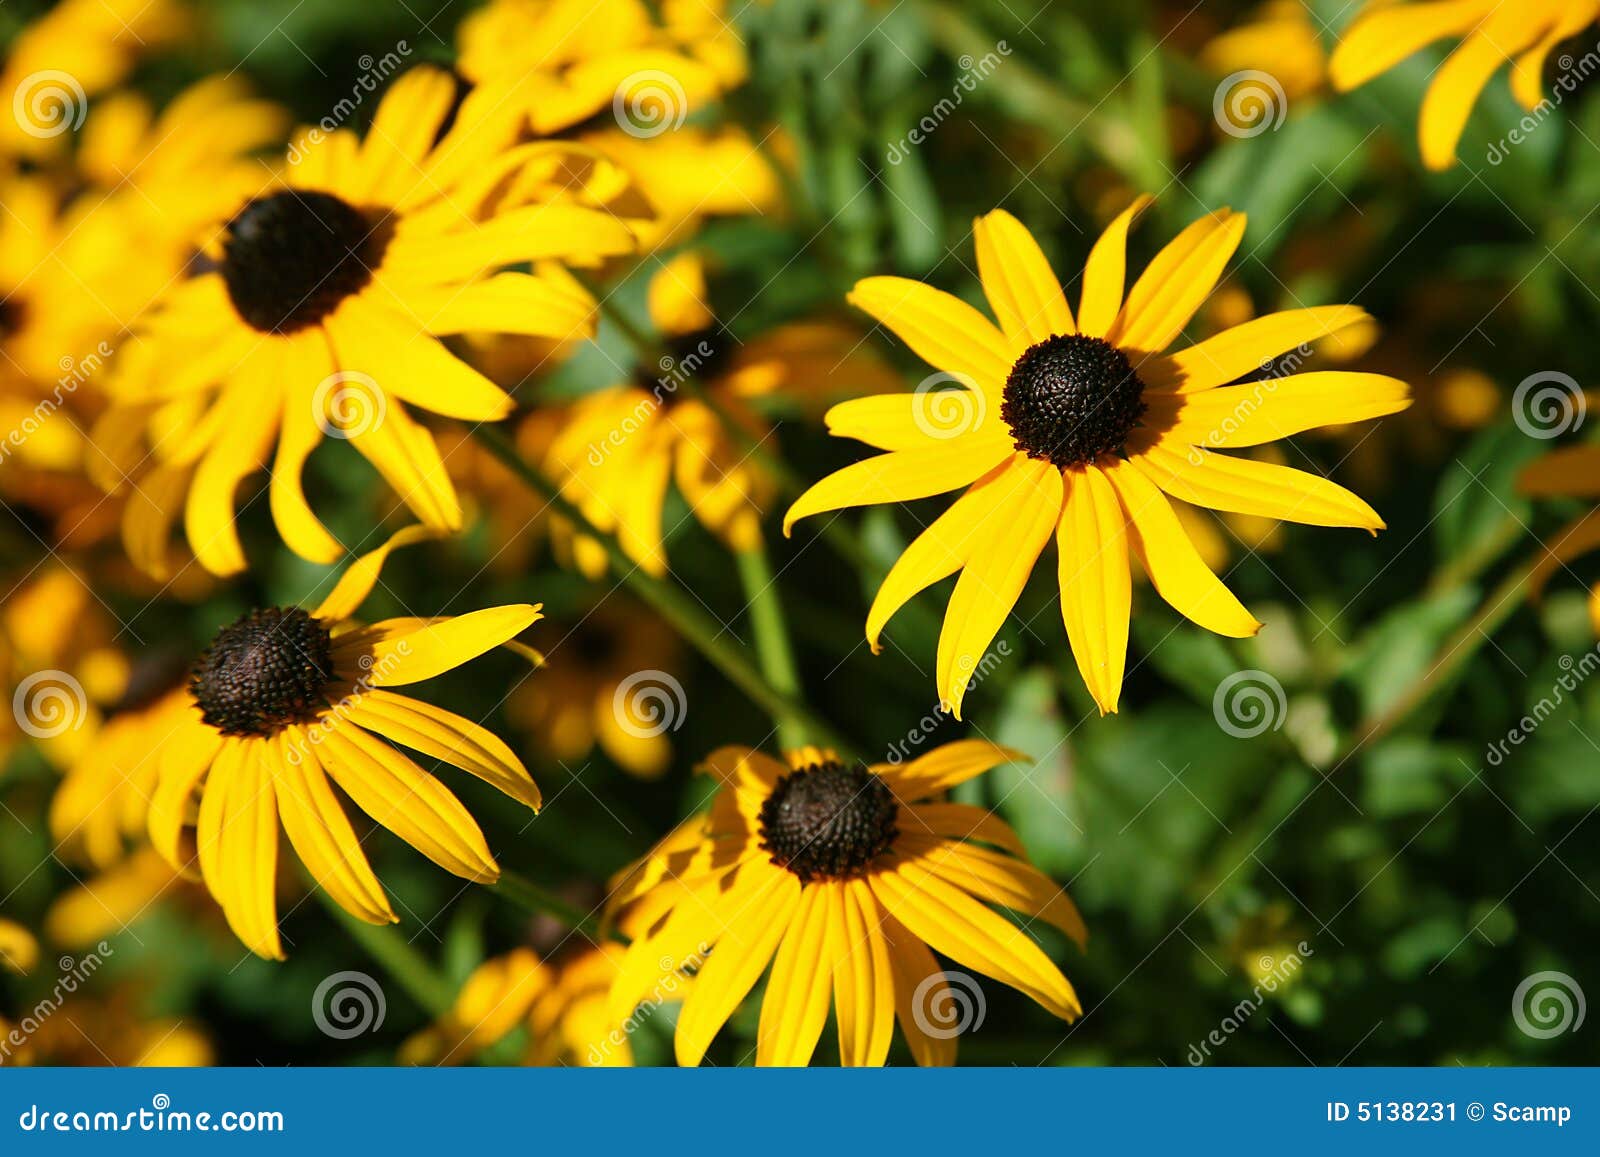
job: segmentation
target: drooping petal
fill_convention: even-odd
[[[1060,515],[1063,493],[1062,472],[1049,463],[1017,456],[997,484],[1001,489],[991,522],[977,542],[958,580],[945,614],[936,654],[936,684],[946,709],[958,720],[969,681],[989,646],[1015,604]]]
[[[915,848],[916,862],[955,887],[988,903],[1011,909],[1032,918],[1044,920],[1071,937],[1081,948],[1087,941],[1087,929],[1079,912],[1063,888],[1023,860],[968,844],[944,840],[918,840],[903,848],[910,855]]]
[[[268,959],[284,959],[277,930],[275,890],[278,843],[277,809],[272,776],[263,761],[269,741],[246,740],[224,747],[210,770],[200,805],[197,834],[201,867],[208,890],[218,900],[233,931],[250,950]]]
[[[317,410],[318,390],[332,372],[332,358],[321,330],[315,328],[286,338],[282,357],[283,393],[282,429],[272,470],[269,497],[274,522],[288,547],[306,560],[325,564],[337,561],[344,551],[310,508],[301,485],[304,464],[321,439],[323,433]]]
[[[1405,4],[1364,13],[1346,30],[1329,63],[1329,76],[1337,90],[1347,91],[1382,73],[1437,40],[1457,36],[1471,29],[1485,13],[1487,7],[1479,0],[1433,0],[1433,2]]]
[[[371,665],[363,675],[370,687],[390,687],[419,682],[455,668],[505,643],[541,617],[540,606],[524,604],[490,608],[433,622],[425,626],[388,633],[382,621],[371,629],[382,636],[370,648]]]
[[[930,1010],[948,1007],[951,999],[943,972],[926,945],[883,908],[874,895],[873,901],[882,915],[882,929],[893,973],[896,1017],[915,1061],[921,1067],[942,1067],[954,1064],[959,1034],[946,1031],[930,1014]]]
[[[1125,516],[1114,489],[1098,466],[1091,464],[1065,474],[1066,500],[1057,529],[1058,579],[1063,620],[1078,669],[1102,714],[1116,711],[1125,667],[1131,609],[1131,584]]]
[[[1128,462],[1118,462],[1104,471],[1118,493],[1129,519],[1130,543],[1159,594],[1180,613],[1204,628],[1231,637],[1250,637],[1262,627],[1208,567],[1181,526],[1167,498],[1144,474]]]
[[[865,881],[856,879],[843,882],[839,887],[842,922],[835,930],[840,939],[835,955],[833,974],[841,1066],[850,1067],[882,1066],[891,1047],[895,1010],[894,977],[877,903]]]
[[[361,556],[346,569],[333,589],[312,614],[330,624],[350,618],[375,587],[382,568],[391,552],[401,547],[437,537],[428,527],[413,525],[397,531],[379,547]]]
[[[1500,6],[1484,26],[1467,36],[1436,73],[1425,94],[1421,109],[1419,129],[1422,158],[1430,170],[1445,171],[1455,162],[1457,144],[1478,98],[1499,67],[1532,43],[1538,34],[1537,26],[1516,14],[1514,6]]]

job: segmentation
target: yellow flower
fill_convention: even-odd
[[[639,384],[619,384],[585,396],[568,407],[544,468],[596,528],[615,533],[630,557],[651,574],[666,573],[662,513],[669,482],[674,482],[697,520],[732,549],[747,550],[759,543],[761,518],[776,496],[777,484],[752,447],[773,453],[772,426],[757,404],[806,403],[847,396],[892,378],[874,356],[857,352],[860,342],[848,327],[828,322],[787,324],[740,345],[707,307],[706,273],[700,257],[688,252],[666,263],[651,277],[648,300],[652,323],[671,340],[672,353],[658,366],[643,367]],[[607,563],[603,546],[561,518],[551,518],[554,547],[591,579],[604,573]],[[690,381],[699,382],[707,401],[691,394]],[[736,424],[743,438],[730,433],[724,417]]]
[[[607,993],[621,966],[622,949],[612,942],[564,951],[557,962],[543,962],[531,948],[520,948],[485,962],[466,980],[450,1012],[428,1028],[412,1036],[400,1047],[399,1060],[403,1064],[424,1065],[461,1064],[476,1058],[521,1026],[529,1033],[523,1063],[542,1066],[569,1064],[585,1067],[626,1067],[634,1062],[626,1024],[610,1020]],[[686,991],[689,980],[679,977],[676,982]]]
[[[74,130],[87,120],[86,98],[110,88],[125,77],[144,53],[181,37],[189,28],[189,17],[178,0],[64,0],[45,15],[23,29],[10,46],[0,78],[0,88],[18,115],[0,116],[0,151],[31,157],[46,155],[60,148]]]
[[[303,464],[325,433],[347,440],[376,467],[425,525],[445,531],[460,528],[461,508],[431,435],[407,413],[408,405],[466,421],[498,421],[513,409],[510,396],[443,346],[440,335],[504,331],[561,338],[592,333],[594,301],[569,280],[501,269],[518,263],[615,255],[632,249],[632,233],[613,217],[571,202],[505,205],[495,197],[502,182],[566,145],[511,146],[511,115],[480,92],[467,95],[449,129],[436,140],[456,102],[455,82],[441,70],[424,67],[407,72],[386,92],[364,141],[347,129],[302,131],[283,176],[268,181],[212,235],[197,239],[213,268],[173,288],[119,350],[111,387],[118,403],[97,426],[94,439],[106,462],[99,475],[113,486],[134,478],[123,527],[130,555],[148,571],[162,571],[170,526],[181,511],[190,546],[208,571],[230,575],[246,565],[235,523],[235,490],[271,459],[270,509],[285,544],[308,560],[334,562],[343,550],[313,513],[300,486]],[[145,470],[143,441],[156,461]]]
[[[1258,6],[1244,23],[1215,37],[1204,48],[1199,58],[1208,69],[1222,76],[1250,70],[1265,71],[1279,83],[1287,100],[1294,101],[1319,91],[1326,81],[1327,61],[1317,26],[1304,0],[1270,0]]]
[[[663,0],[658,22],[642,0],[613,0],[599,5],[589,0],[496,0],[462,20],[458,34],[460,72],[521,111],[534,134],[547,135],[568,128],[608,109],[637,132],[652,136],[676,127],[689,112],[744,81],[747,67],[742,42],[728,20],[726,0]]]
[[[330,776],[357,806],[437,864],[465,879],[488,883],[498,879],[498,867],[472,815],[447,788],[386,740],[468,772],[532,809],[540,807],[540,794],[520,761],[502,741],[477,723],[388,689],[432,678],[510,640],[540,617],[538,606],[506,606],[441,619],[393,618],[365,627],[350,617],[372,589],[389,551],[426,536],[425,529],[412,526],[353,564],[318,608],[277,607],[254,611],[221,630],[193,669],[184,711],[156,752],[158,783],[148,807],[152,844],[175,868],[186,869],[197,854],[201,876],[239,938],[259,956],[281,958],[274,891],[280,821],[299,857],[325,891],[354,917],[377,925],[397,920],[329,780]]]
[[[610,599],[588,610],[577,625],[563,634],[548,655],[554,670],[524,682],[507,701],[507,717],[532,733],[533,748],[549,761],[572,765],[587,758],[596,745],[628,773],[648,780],[667,771],[673,754],[667,727],[676,719],[655,715],[662,705],[651,700],[651,693],[661,690],[660,675],[673,667],[679,650],[676,636],[659,618],[637,611],[619,611]]]
[[[5,1019],[0,1017],[0,1065],[9,1064],[66,1067],[203,1067],[216,1063],[212,1043],[203,1031],[180,1019],[150,1015],[144,1008],[151,1001],[141,987],[122,983],[103,996],[79,993],[59,1002],[51,997],[30,1009],[19,1010],[14,1029],[23,1042],[18,1046],[5,1030]],[[83,966],[77,965],[79,983],[84,979]]]
[[[1518,492],[1535,497],[1560,497],[1582,499],[1600,499],[1600,444],[1579,444],[1554,450],[1532,462],[1520,474],[1517,484]],[[1572,560],[1600,548],[1600,508],[1596,508],[1568,523],[1543,544],[1543,557],[1530,577],[1530,597],[1536,597],[1554,574]],[[1588,606],[1595,633],[1600,634],[1600,582],[1590,587]]]
[[[0,966],[19,974],[25,974],[33,968],[38,958],[38,944],[33,935],[23,926],[9,919],[0,918]]]
[[[1224,209],[1189,225],[1157,255],[1124,297],[1126,232],[1147,199],[1140,198],[1109,226],[1088,256],[1077,319],[1039,246],[1016,218],[998,210],[974,223],[980,277],[999,326],[958,298],[906,278],[877,277],[858,282],[849,300],[887,326],[938,371],[913,393],[847,401],[827,413],[829,431],[889,452],[823,478],[786,514],[786,531],[801,517],[856,505],[911,501],[966,487],[965,493],[915,539],[892,568],[867,615],[866,636],[875,651],[886,620],[921,590],[960,570],[938,643],[935,678],[942,701],[957,718],[970,676],[1009,613],[1048,541],[1056,539],[1063,622],[1082,677],[1103,713],[1116,710],[1126,657],[1131,595],[1129,552],[1138,555],[1157,592],[1190,620],[1226,636],[1252,636],[1261,626],[1204,563],[1177,520],[1167,496],[1193,505],[1316,525],[1382,528],[1383,522],[1365,502],[1319,475],[1213,452],[1256,446],[1320,426],[1361,421],[1402,410],[1409,402],[1405,383],[1370,373],[1314,372],[1252,380],[1272,358],[1368,318],[1357,306],[1329,306],[1272,313],[1165,356],[1213,288],[1244,233],[1245,218]]]
[[[958,741],[902,765],[844,765],[830,753],[807,748],[790,754],[790,765],[744,747],[727,747],[711,754],[704,767],[723,783],[707,816],[690,820],[627,873],[613,893],[612,905],[645,929],[633,937],[611,991],[610,1019],[620,1023],[677,971],[694,970],[693,983],[677,1021],[675,1043],[679,1064],[699,1065],[712,1040],[772,962],[760,1017],[755,1060],[761,1065],[804,1065],[811,1059],[834,1003],[843,1065],[880,1065],[887,1057],[896,1018],[919,1065],[953,1062],[956,1036],[945,1023],[954,999],[929,948],[1024,992],[1057,1017],[1074,1020],[1081,1010],[1072,986],[1027,933],[988,907],[1002,906],[1053,925],[1082,945],[1087,932],[1066,893],[1026,862],[1017,834],[993,815],[973,805],[928,801],[1000,764],[1022,757],[986,741]]]
[[[1422,156],[1429,169],[1445,170],[1455,162],[1457,145],[1476,100],[1493,75],[1506,63],[1512,63],[1512,92],[1529,112],[1541,104],[1543,67],[1550,50],[1600,17],[1600,0],[1454,0],[1448,3],[1403,1],[1387,6],[1372,5],[1347,28],[1330,62],[1331,80],[1341,92],[1358,87],[1436,41],[1452,39],[1461,41],[1431,79],[1422,105],[1419,132]]]

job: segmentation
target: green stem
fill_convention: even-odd
[[[607,937],[598,921],[574,905],[517,873],[502,868],[500,880],[489,889],[502,895],[531,914],[552,916],[573,929],[581,932],[597,943]],[[619,940],[627,939],[614,931],[610,935]]]
[[[742,691],[781,725],[786,720],[800,720],[815,739],[845,754],[850,746],[825,722],[794,697],[771,686],[744,649],[731,640],[719,623],[679,587],[645,572],[630,559],[614,537],[596,528],[578,508],[564,498],[551,480],[524,461],[503,434],[492,426],[478,425],[472,432],[482,445],[524,483],[546,500],[550,508],[604,547],[616,575],[658,613]]]
[[[769,683],[780,692],[798,701],[801,697],[801,683],[789,636],[778,590],[764,543],[758,542],[754,547],[736,552],[738,570],[748,604],[756,652],[763,671]],[[792,717],[778,719],[780,745],[786,750],[794,750],[806,744],[809,739],[803,718]]]
[[[1384,709],[1370,717],[1339,752],[1332,764],[1335,768],[1363,748],[1385,737],[1429,699],[1448,686],[1482,645],[1525,601],[1532,576],[1544,560],[1545,552],[1541,547],[1510,572],[1486,598],[1475,615],[1448,638],[1426,672],[1414,681]]]
[[[454,989],[413,944],[407,940],[397,927],[371,925],[352,916],[320,888],[312,885],[315,895],[345,928],[353,939],[430,1015],[438,1017],[447,1014],[454,1004]]]

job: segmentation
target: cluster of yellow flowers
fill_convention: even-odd
[[[734,557],[756,566],[780,500],[784,533],[811,515],[960,492],[894,561],[865,619],[869,644],[917,593],[956,574],[935,657],[937,697],[953,716],[1048,543],[1055,542],[1061,618],[1079,673],[1102,713],[1117,711],[1127,655],[1135,557],[1158,596],[1203,629],[1243,638],[1262,626],[1218,577],[1184,524],[1189,508],[1376,533],[1385,523],[1361,497],[1320,476],[1235,450],[1400,412],[1411,398],[1401,379],[1333,368],[1256,379],[1273,360],[1373,323],[1355,304],[1290,309],[1182,341],[1234,258],[1247,221],[1224,208],[1192,222],[1131,274],[1127,236],[1150,198],[1139,196],[1108,221],[1089,253],[1074,302],[1025,224],[998,208],[972,224],[978,277],[991,314],[916,280],[862,279],[848,302],[928,364],[928,377],[909,394],[861,329],[829,318],[792,323],[737,345],[710,306],[701,228],[713,216],[782,213],[786,146],[716,115],[748,67],[725,4],[711,0],[494,0],[461,23],[455,71],[394,59],[360,133],[347,109],[300,129],[235,77],[206,79],[157,108],[121,84],[139,57],[185,37],[191,13],[173,0],[66,0],[13,45],[0,94],[19,94],[0,144],[1,495],[51,544],[54,560],[8,596],[0,658],[17,693],[34,671],[71,672],[88,723],[58,730],[19,717],[5,744],[36,742],[63,772],[48,819],[62,856],[93,871],[50,915],[51,940],[91,944],[162,895],[198,880],[251,952],[282,959],[277,895],[282,836],[318,887],[352,918],[379,926],[399,919],[346,811],[346,800],[449,873],[487,885],[503,875],[474,814],[401,748],[468,773],[535,811],[541,794],[516,751],[481,724],[401,691],[506,645],[545,662],[518,640],[542,615],[536,603],[365,620],[359,614],[393,551],[482,522],[512,572],[536,530],[582,578],[632,577],[663,600],[675,595],[662,518],[671,492]],[[642,1004],[678,999],[677,1060],[694,1066],[770,966],[754,1060],[807,1064],[833,1011],[843,1064],[884,1064],[897,1023],[917,1063],[950,1063],[956,1046],[925,1014],[951,995],[932,951],[1011,986],[1066,1021],[1082,1011],[1071,984],[1009,910],[1085,942],[1084,921],[1004,822],[946,793],[1022,753],[979,738],[945,744],[906,762],[869,762],[804,730],[793,687],[775,687],[785,756],[730,746],[706,757],[713,801],[614,879],[596,940],[549,963],[522,949],[479,968],[448,1015],[403,1050],[416,1063],[462,1061],[528,1025],[530,1062],[629,1063],[628,1022]],[[1324,63],[1294,21],[1216,46],[1218,62],[1268,51],[1280,34],[1313,59],[1307,85],[1357,86],[1437,38],[1466,36],[1432,86],[1421,124],[1426,162],[1448,164],[1477,91],[1510,55],[1526,102],[1550,47],[1600,12],[1600,2],[1387,5],[1358,22]],[[252,569],[239,527],[265,471],[266,511],[284,546],[305,561],[344,569],[316,605],[259,607],[236,617],[190,665],[132,659],[90,593],[85,561],[115,536],[150,593],[193,591]],[[599,745],[641,777],[667,768],[666,740],[617,727],[609,702],[627,673],[673,661],[666,611],[648,624],[596,621],[624,653],[564,680],[560,653],[509,705],[557,755]],[[532,404],[517,388],[591,345],[616,280],[647,261],[650,334],[635,333],[646,370],[572,401]],[[801,490],[772,451],[775,400],[878,452]],[[369,462],[393,496],[392,510],[339,512],[335,533],[306,496],[307,461],[326,441]],[[1587,452],[1540,466],[1531,486],[1592,492],[1600,467]],[[34,949],[27,930],[0,923],[0,957],[24,969]],[[367,542],[386,514],[410,523]]]

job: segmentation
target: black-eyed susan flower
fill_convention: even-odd
[[[198,243],[212,266],[167,293],[118,352],[111,388],[118,403],[95,429],[108,483],[134,483],[123,525],[129,553],[147,569],[160,571],[171,524],[181,513],[190,546],[207,570],[225,574],[243,569],[244,557],[235,524],[235,493],[245,479],[271,462],[270,509],[286,545],[309,560],[333,562],[342,550],[309,507],[300,483],[304,463],[325,433],[348,441],[369,460],[427,526],[447,531],[460,527],[460,506],[431,435],[408,414],[408,406],[472,422],[501,420],[513,409],[509,395],[442,345],[444,334],[509,332],[561,338],[591,333],[594,301],[570,281],[506,267],[566,258],[592,260],[629,251],[634,237],[621,221],[574,202],[504,204],[498,191],[526,165],[568,145],[511,145],[514,117],[479,91],[457,104],[455,81],[444,71],[420,66],[391,84],[363,140],[347,129],[305,129],[291,148],[288,165]]]
[[[1110,225],[1089,254],[1077,317],[1039,247],[1022,223],[1000,210],[975,222],[980,278],[999,325],[956,297],[909,279],[876,276],[858,283],[849,299],[892,331],[938,371],[913,393],[844,401],[826,415],[830,432],[888,452],[845,468],[813,485],[788,511],[786,530],[802,517],[849,506],[910,501],[965,488],[963,495],[912,542],[890,571],[869,611],[865,633],[874,650],[887,619],[919,591],[959,571],[937,648],[936,679],[941,700],[958,718],[968,682],[1048,543],[1055,539],[1062,617],[1080,672],[1103,713],[1117,707],[1126,657],[1131,594],[1129,552],[1138,556],[1158,593],[1193,622],[1227,636],[1252,636],[1261,626],[1198,556],[1168,500],[1316,525],[1381,529],[1383,521],[1363,500],[1318,475],[1218,452],[1273,442],[1314,427],[1361,421],[1402,410],[1409,402],[1405,382],[1368,373],[1264,371],[1277,357],[1368,317],[1355,306],[1316,307],[1270,314],[1165,355],[1207,298],[1244,234],[1245,217],[1222,209],[1185,227],[1124,294],[1126,230],[1147,199],[1139,199]]]
[[[380,924],[397,920],[332,786],[337,785],[361,810],[440,866],[468,880],[493,883],[500,871],[476,822],[455,795],[393,743],[468,772],[530,808],[539,808],[540,794],[519,759],[502,741],[478,723],[390,690],[442,674],[513,638],[541,616],[537,605],[506,606],[440,619],[401,617],[364,625],[351,617],[374,585],[389,551],[425,536],[425,529],[412,526],[352,564],[317,609],[275,607],[252,611],[220,631],[192,670],[184,712],[159,747],[157,785],[149,805],[150,841],[174,867],[186,868],[197,858],[202,878],[240,939],[258,955],[281,958],[274,890],[280,827],[316,882],[357,919]]]
[[[755,1058],[762,1065],[806,1065],[834,1007],[842,1064],[881,1065],[887,1057],[896,1018],[918,1064],[948,1064],[955,1058],[955,1036],[935,1015],[949,995],[932,951],[1020,990],[1054,1015],[1070,1021],[1081,1011],[1074,989],[1031,936],[990,907],[1010,909],[1060,929],[1082,946],[1087,932],[1066,893],[1029,864],[1011,827],[981,808],[936,799],[952,788],[1020,755],[986,741],[958,741],[899,765],[854,765],[812,748],[791,753],[789,765],[748,748],[728,747],[711,754],[703,768],[723,781],[707,815],[689,820],[621,878],[610,902],[638,927],[611,990],[611,1018],[621,1022],[678,971],[695,973],[676,1023],[675,1048],[680,1065],[699,1065],[716,1035],[771,964],[761,1008]]]
[[[1345,31],[1329,63],[1332,82],[1342,92],[1360,86],[1431,44],[1448,39],[1460,42],[1430,81],[1421,110],[1419,134],[1422,157],[1429,168],[1442,171],[1454,164],[1458,143],[1476,101],[1495,73],[1511,63],[1513,95],[1530,112],[1542,101],[1543,68],[1550,51],[1600,17],[1600,0],[1455,0],[1451,3],[1402,1],[1391,4],[1371,4]]]
[[[1600,445],[1577,444],[1552,451],[1529,464],[1518,477],[1517,488],[1521,493],[1538,498],[1600,499]],[[1530,577],[1530,594],[1537,596],[1556,573],[1574,559],[1600,549],[1600,507],[1569,522],[1543,543],[1543,556]],[[1591,622],[1596,633],[1600,635],[1600,582],[1590,587],[1588,605]]]
[[[760,521],[777,494],[777,483],[754,448],[771,442],[770,408],[784,404],[803,405],[859,393],[891,378],[848,327],[829,322],[799,323],[779,327],[742,345],[717,321],[709,306],[704,261],[691,251],[664,263],[650,279],[648,301],[652,323],[670,341],[672,352],[657,366],[642,366],[638,381],[598,390],[569,405],[545,461],[546,471],[595,527],[615,534],[630,557],[653,575],[667,570],[661,514],[669,485],[675,483],[696,519],[734,551],[750,549],[760,542]],[[551,518],[555,549],[591,578],[603,573],[608,562],[602,545],[559,517]],[[701,386],[706,400],[690,389],[691,381]]]
[[[743,43],[730,21],[725,0],[667,0],[659,4],[620,0],[597,4],[589,0],[494,0],[462,20],[458,33],[459,71],[476,84],[496,90],[498,98],[522,111],[531,130],[541,136],[567,129],[605,111],[642,134],[654,136],[678,126],[687,114],[743,81],[747,70]]]
[[[581,944],[563,949],[555,961],[543,961],[531,948],[519,948],[485,962],[467,978],[448,1014],[404,1042],[398,1055],[401,1063],[423,1065],[463,1064],[483,1055],[519,1028],[527,1030],[522,1063],[539,1066],[626,1067],[634,1063],[628,1024],[610,1019],[609,990],[621,967],[622,949],[618,943]],[[675,977],[679,992],[688,990],[689,978]]]
[[[1200,55],[1200,62],[1216,74],[1229,76],[1243,72],[1264,72],[1277,82],[1287,100],[1293,101],[1315,94],[1326,83],[1328,59],[1319,34],[1319,28],[1304,0],[1269,0],[1253,9],[1244,21],[1208,41]]]

